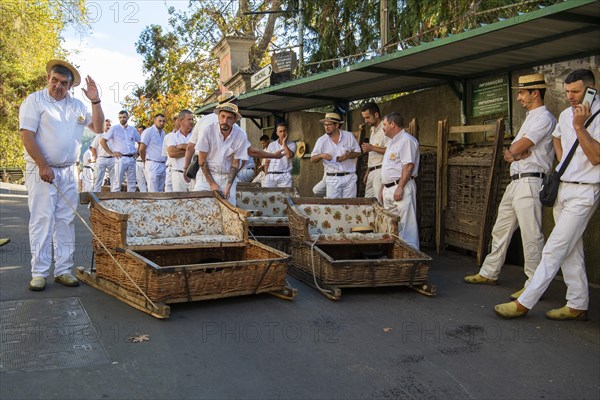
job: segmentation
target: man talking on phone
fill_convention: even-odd
[[[519,297],[513,302],[495,305],[495,313],[502,318],[514,318],[524,316],[538,301],[559,269],[562,269],[564,281],[567,286],[566,306],[548,311],[546,317],[553,320],[586,320],[589,300],[588,285],[585,267],[582,236],[599,203],[600,193],[600,120],[597,116],[600,111],[600,99],[596,96],[584,102],[586,91],[595,86],[595,79],[591,70],[579,69],[570,73],[564,81],[565,93],[570,106],[562,112],[553,135],[553,143],[557,157],[560,161],[557,171],[578,138],[579,142],[573,157],[562,175],[557,197],[553,210],[555,225],[542,251],[542,258],[530,283]]]

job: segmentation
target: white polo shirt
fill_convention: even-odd
[[[181,131],[177,131],[166,136],[164,142],[167,149],[172,146],[177,146],[181,144],[187,144],[189,140],[191,133],[186,136],[181,133]],[[171,162],[171,166],[176,170],[183,171],[184,166],[185,162],[185,157],[183,156],[178,158],[170,158]]]
[[[98,158],[99,157],[108,158],[112,157],[103,149],[105,148],[101,146],[100,141],[103,137],[103,134],[97,134],[94,138],[90,147],[96,149]],[[108,144],[110,148],[110,141]]]
[[[209,125],[214,123],[218,125],[218,115],[214,113],[207,115],[202,117],[195,125],[190,135],[189,142],[194,144],[198,143],[198,139],[201,132]]]
[[[122,154],[136,154],[136,148],[135,144],[141,140],[140,135],[134,127],[129,125],[124,126],[120,125],[113,125],[108,132],[104,133],[102,137],[108,141],[113,140],[108,144],[112,152],[118,152]]]
[[[600,183],[600,165],[594,166],[587,157],[579,144],[574,155],[561,178],[561,181],[587,183]],[[563,160],[571,148],[577,137],[573,124],[573,108],[569,107],[560,114],[558,123],[553,133],[553,136],[560,139],[563,153]],[[587,128],[588,133],[597,141],[600,141],[600,116],[598,114]],[[596,96],[592,106],[592,115],[600,109],[600,97]],[[561,163],[556,168],[557,172],[560,167]]]
[[[164,143],[165,135],[164,130],[159,130],[154,124],[152,126],[143,131],[141,138],[141,142],[146,145],[146,160],[161,162],[166,162],[167,157],[162,155],[163,143]]]
[[[556,125],[556,118],[549,112],[545,106],[542,106],[528,112],[525,120],[518,133],[512,143],[514,143],[524,137],[533,142],[535,145],[529,148],[531,155],[527,158],[512,162],[510,166],[510,175],[522,173],[534,172],[546,172],[550,171],[554,157],[554,150],[552,142],[552,134]]]
[[[388,147],[387,146],[389,139],[385,134],[383,130],[383,121],[381,121],[379,125],[371,128],[371,134],[369,139],[369,143],[374,146],[382,148]],[[382,164],[384,155],[374,151],[370,151],[368,157],[368,168],[378,166]]]
[[[174,130],[173,132],[167,133],[164,138],[163,143],[161,154],[164,157],[166,157],[166,166],[171,166],[173,162],[172,158],[168,156],[167,148],[167,144],[170,139],[168,138],[171,136],[175,134]]]
[[[417,176],[420,161],[419,146],[418,140],[404,130],[404,129],[388,142],[381,169],[381,177],[383,185],[397,181],[402,175],[403,165],[413,163],[414,167],[412,174],[413,178]]]
[[[247,151],[250,144],[247,139],[247,135],[241,128],[235,129],[235,125],[230,134],[225,140],[218,124],[211,124],[206,127],[195,147],[196,152],[207,152],[207,160],[211,173],[227,174],[230,170],[233,159],[242,160],[248,160],[249,157]]]
[[[336,161],[337,157],[344,155],[347,152],[360,152],[361,150],[354,136],[351,132],[340,130],[340,141],[336,144],[327,133],[319,137],[310,156],[315,156],[322,153],[326,153],[333,156],[332,160],[327,160],[323,159],[323,162],[325,173],[339,173],[343,172],[354,173],[356,172],[356,165],[357,159],[355,158],[340,162]]]
[[[269,167],[268,172],[287,172],[291,173],[293,168],[292,162],[292,158],[288,158],[285,154],[282,158],[278,159],[270,159]],[[279,153],[283,151],[283,146],[278,140],[269,144],[266,151],[272,153]],[[296,143],[291,141],[287,141],[287,145],[290,150],[295,154],[296,150]]]
[[[66,166],[75,164],[79,159],[84,127],[92,123],[92,117],[84,103],[74,98],[68,93],[63,100],[57,101],[50,96],[47,88],[28,95],[19,110],[19,129],[25,129],[35,133],[35,139],[46,161],[52,166]],[[24,155],[26,162],[36,163],[25,149]]]

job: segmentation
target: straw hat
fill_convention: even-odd
[[[537,74],[532,74],[528,75],[520,76],[518,80],[518,85],[511,89],[546,89],[547,87],[545,81],[544,75],[540,73],[535,73]]]
[[[303,157],[306,152],[306,146],[305,142],[301,141],[299,141],[298,140],[297,145],[296,157],[301,158]]]
[[[326,122],[335,122],[339,124],[343,123],[344,122],[338,113],[326,113],[324,118],[320,120],[321,123]]]
[[[231,103],[224,103],[217,106],[216,106],[214,111],[217,115],[218,114],[222,111],[224,111],[232,113],[236,115],[236,121],[239,121],[242,117],[240,113],[239,115],[238,108],[235,104]]]
[[[49,61],[46,65],[46,70],[49,75],[53,67],[58,66],[62,66],[68,69],[72,73],[73,77],[73,87],[78,86],[81,82],[81,77],[79,73],[75,67],[66,61],[53,59]]]
[[[222,93],[217,97],[217,100],[219,104],[229,103],[233,101],[238,101],[237,97],[233,92],[229,91],[226,91]]]

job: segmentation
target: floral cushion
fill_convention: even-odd
[[[183,198],[181,199],[166,199],[162,200],[142,199],[115,199],[105,200],[101,203],[104,207],[129,216],[127,223],[127,244],[134,245],[130,240],[137,238],[141,240],[165,238],[170,239],[196,237],[200,235],[222,235],[224,231],[220,208],[214,198]]]
[[[244,190],[246,191],[238,191],[237,194],[236,203],[238,207],[252,212],[253,216],[258,217],[282,217],[287,215],[287,205],[284,198],[290,193],[276,192],[267,192]]]
[[[373,207],[369,205],[328,205],[306,204],[298,206],[298,209],[309,218],[309,224],[308,228],[310,237],[316,237],[321,234],[327,235],[332,234],[350,234],[353,227],[364,226],[368,226],[375,227],[375,212]],[[366,239],[365,234],[357,233],[361,238]]]
[[[351,233],[336,233],[334,234],[330,233],[324,234],[320,233],[310,234],[311,241],[320,240],[329,240],[333,241],[348,240],[354,240],[358,241],[369,240],[385,240],[390,239],[393,237],[386,233],[379,233],[375,232],[371,233],[349,232]]]
[[[128,237],[126,245],[130,246],[162,245],[192,244],[211,243],[231,243],[240,241],[239,237],[228,235],[193,235],[189,236],[169,237],[154,238],[150,237]]]
[[[249,217],[247,218],[249,225],[253,226],[254,225],[287,225],[288,221],[288,217],[266,217],[262,216],[264,217]]]

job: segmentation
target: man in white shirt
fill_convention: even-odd
[[[258,162],[259,162],[258,166],[257,171],[258,172],[252,181],[254,183],[260,183],[264,187],[265,171],[265,164],[268,158],[258,158]],[[269,135],[263,134],[259,139],[263,151],[266,151],[271,141]]]
[[[147,180],[145,174],[144,161],[140,154],[140,147],[141,141],[136,144],[136,152],[137,156],[136,159],[136,177],[137,187],[140,192],[148,192]],[[141,139],[141,136],[146,127],[145,125],[140,125],[135,127]]]
[[[554,153],[552,145],[552,135],[557,121],[544,105],[544,98],[546,86],[544,74],[532,74],[519,77],[518,86],[512,88],[518,90],[517,100],[527,111],[526,118],[510,147],[504,151],[504,160],[510,163],[510,171],[511,181],[506,189],[499,206],[497,218],[492,231],[491,251],[486,257],[478,274],[467,276],[463,279],[466,283],[496,285],[514,231],[520,226],[524,255],[524,269],[527,279],[522,289],[509,296],[514,300],[518,298],[530,281],[541,258],[541,252],[544,245],[544,236],[542,230],[542,206],[539,197],[543,177],[551,170]]]
[[[188,145],[189,137],[194,125],[194,118],[193,113],[189,110],[181,110],[178,117],[179,125],[179,130],[165,139],[166,143],[167,151],[168,156],[172,159],[171,163],[171,178],[173,190],[175,192],[185,192],[190,191],[189,183],[184,178],[185,173],[184,169],[185,153]]]
[[[356,160],[360,154],[360,147],[354,136],[351,132],[341,130],[340,126],[343,122],[339,114],[335,113],[326,113],[325,118],[319,121],[324,125],[325,133],[316,142],[311,155],[311,162],[315,163],[322,160],[326,177],[326,198],[352,198],[356,197],[357,189]]]
[[[104,134],[100,142],[102,146],[107,153],[115,158],[115,178],[111,184],[111,192],[120,192],[122,183],[126,173],[127,176],[127,192],[135,192],[136,188],[136,149],[135,144],[140,142],[140,137],[137,131],[134,127],[127,124],[129,117],[128,111],[122,110],[119,114],[119,125],[112,126],[108,132]]]
[[[99,134],[94,137],[91,146],[91,150],[97,166],[97,177],[94,183],[93,192],[100,192],[105,180],[105,173],[108,172],[107,176],[110,182],[112,182],[114,178],[114,158],[108,154],[100,144],[100,141],[104,135]],[[111,127],[111,120],[106,118],[104,125],[104,133],[108,132]]]
[[[95,160],[91,150],[91,145],[84,153],[82,157],[81,186],[82,192],[92,192],[94,187],[97,176],[97,168]]]
[[[416,207],[416,184],[414,180],[417,177],[420,159],[418,140],[404,130],[404,119],[399,113],[393,112],[386,115],[383,120],[383,128],[386,136],[392,140],[388,142],[384,157],[381,170],[382,188],[378,198],[382,201],[384,208],[399,216],[399,236],[403,238],[406,243],[414,248],[419,249],[419,240]]]
[[[167,146],[167,138],[171,135],[175,134],[179,129],[179,124],[178,113],[172,117],[174,126],[172,132],[166,134],[163,143],[162,151],[161,155],[166,158],[166,164],[165,162],[166,167],[165,184],[165,192],[172,192],[173,190],[172,183],[171,168],[173,161],[168,155]]]
[[[166,163],[167,157],[162,155],[162,150],[165,138],[165,133],[163,129],[166,122],[166,117],[160,113],[154,116],[154,124],[142,133],[141,140],[139,147],[139,152],[144,164],[146,179],[149,192],[164,192],[166,173]]]
[[[284,158],[272,160],[268,159],[265,160],[265,167],[266,175],[263,184],[264,187],[272,187],[287,188],[292,187],[292,160],[296,151],[296,144],[288,140],[288,128],[286,124],[282,122],[277,125],[277,132],[278,140],[269,144],[266,152],[275,153],[284,153]]]
[[[379,108],[375,103],[369,102],[360,110],[365,123],[371,126],[371,131],[368,143],[362,143],[361,148],[363,152],[368,153],[368,169],[364,179],[366,184],[365,189],[365,198],[378,197],[381,190],[381,169],[384,155],[389,138],[385,134],[383,130],[383,123]]]
[[[235,129],[235,123],[241,119],[237,106],[231,103],[220,104],[214,109],[219,121],[219,125],[211,124],[204,130],[196,146],[200,168],[196,180],[195,191],[210,190],[220,191],[231,204],[236,205],[236,198],[237,174],[244,161],[248,160],[248,150],[249,144],[245,132],[240,129]]]
[[[80,153],[84,127],[88,125],[93,132],[102,132],[104,117],[98,90],[95,81],[88,75],[85,80],[88,89],[81,89],[91,103],[92,110],[91,115],[84,103],[70,95],[69,90],[79,85],[82,80],[77,70],[70,64],[61,60],[51,60],[46,64],[47,78],[47,87],[28,96],[19,109],[19,128],[25,151],[26,170],[25,181],[28,192],[28,204],[30,213],[29,230],[32,278],[28,289],[35,291],[44,290],[52,261],[54,261],[54,281],[65,286],[78,286],[79,282],[71,273],[75,244],[74,212],[71,207],[76,206],[78,198],[77,163]]]
[[[588,285],[584,257],[582,236],[599,203],[600,195],[600,119],[597,114],[600,110],[600,98],[596,95],[591,104],[582,104],[587,87],[595,87],[595,79],[591,70],[579,69],[570,73],[564,81],[565,92],[570,106],[560,114],[559,120],[553,135],[553,143],[557,158],[561,160],[557,168],[559,169],[576,140],[579,144],[561,179],[557,197],[553,210],[555,225],[542,251],[542,257],[529,284],[521,295],[513,302],[496,305],[494,311],[500,318],[515,318],[523,316],[537,303],[558,271],[562,270],[564,282],[567,286],[566,306],[548,311],[546,317],[553,320],[586,320],[589,300]],[[591,117],[595,117],[586,129],[585,124]]]

